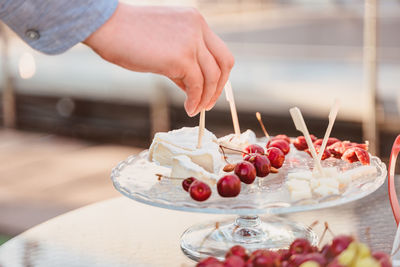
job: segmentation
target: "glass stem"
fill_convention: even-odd
[[[250,228],[257,228],[260,224],[261,221],[260,220],[259,216],[255,215],[241,215],[236,218],[235,223],[237,227]]]
[[[235,219],[235,227],[233,233],[233,238],[236,242],[241,243],[257,243],[266,238],[266,236],[261,227],[261,221],[258,215],[242,215]]]

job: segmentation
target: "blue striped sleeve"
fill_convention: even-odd
[[[76,44],[83,41],[92,33],[107,21],[114,12],[118,4],[118,0],[0,0],[0,19],[5,23],[33,48],[47,54],[58,54],[67,50]]]

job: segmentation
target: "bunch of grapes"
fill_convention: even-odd
[[[353,237],[345,235],[341,235],[334,238],[330,244],[327,244],[320,249],[310,244],[308,240],[304,239],[297,239],[290,245],[289,249],[285,249],[274,251],[261,249],[248,253],[244,247],[238,245],[231,248],[227,253],[223,262],[213,257],[209,257],[199,262],[195,267],[392,267],[391,260],[388,254],[381,252],[371,252],[367,245],[357,241]]]

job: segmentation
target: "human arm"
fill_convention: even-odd
[[[189,8],[167,7],[137,7],[119,3],[115,0],[0,0],[0,19],[10,26],[16,33],[32,47],[47,54],[56,54],[64,52],[75,44],[83,41],[103,58],[115,64],[134,71],[151,72],[167,76],[179,86],[187,95],[185,107],[189,115],[194,116],[203,108],[211,109],[220,94],[227,80],[234,62],[233,57],[225,45],[210,29],[202,16],[195,9]]]
[[[110,19],[84,42],[106,60],[131,70],[143,72],[152,72],[167,76],[179,86],[188,95],[184,105],[189,116],[194,116],[204,108],[208,110],[212,108],[224,87],[234,63],[233,57],[229,50],[219,37],[214,34],[198,11],[192,8],[170,7],[164,7],[132,6],[120,3]]]

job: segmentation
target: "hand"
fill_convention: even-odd
[[[189,116],[194,116],[203,109],[210,110],[214,105],[228,79],[232,67],[234,63],[234,58],[222,40],[214,34],[198,11],[192,8],[166,7],[140,7],[120,3],[112,17],[102,26],[83,42],[89,46],[104,59],[127,69],[142,72],[150,72],[165,75],[178,85],[187,95],[184,106]]]

